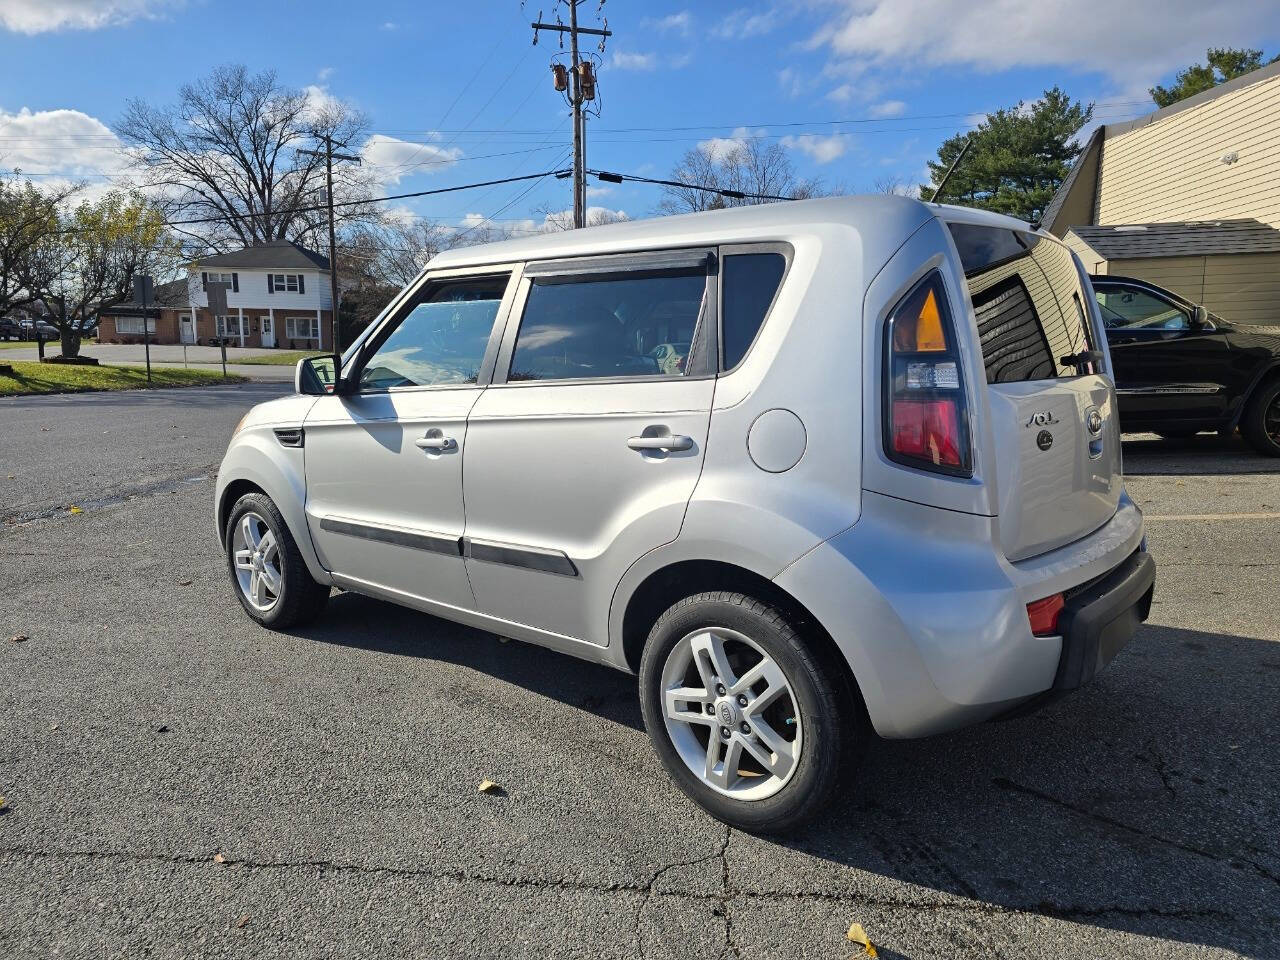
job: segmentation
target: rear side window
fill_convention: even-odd
[[[741,361],[758,333],[781,282],[786,266],[785,256],[778,253],[727,254],[723,259],[722,297],[722,334],[723,370],[733,369]]]
[[[976,317],[988,383],[1003,383],[1076,377],[1085,369],[1071,362],[1072,356],[1093,348],[1079,273],[1069,251],[1063,245],[1031,233],[1000,228],[954,223],[948,225],[959,252]]]
[[[601,275],[538,277],[532,281],[515,345],[508,381],[684,376],[706,295],[706,268],[691,269],[659,270]]]

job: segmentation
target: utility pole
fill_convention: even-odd
[[[327,134],[314,134],[314,136],[324,142],[325,148],[323,155],[325,159],[326,169],[330,285],[331,297],[331,336],[334,361],[334,381],[336,385],[341,373],[341,353],[339,311],[339,297],[336,256],[336,241],[333,180],[333,160],[361,163],[360,157],[334,153],[334,139]],[[296,153],[317,157],[321,156],[321,151],[299,150]]]
[[[541,29],[558,33],[562,49],[564,35],[568,32],[570,39],[571,64],[568,78],[562,64],[552,63],[554,89],[567,94],[573,113],[573,217],[575,229],[586,225],[585,141],[586,135],[584,103],[595,99],[595,66],[591,59],[581,59],[578,40],[580,33],[600,37],[599,50],[604,51],[606,39],[612,35],[605,18],[601,29],[578,26],[577,7],[584,0],[556,0],[567,5],[569,12],[569,26],[559,20],[554,24],[543,23],[539,13],[539,20],[532,23],[535,46]]]

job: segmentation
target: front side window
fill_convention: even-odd
[[[403,387],[477,383],[489,338],[509,279],[508,274],[497,277],[444,283],[426,289],[425,295],[412,306],[365,364],[359,378],[361,390],[372,391]]]
[[[1189,314],[1169,301],[1135,287],[1107,285],[1095,288],[1095,295],[1100,306],[1106,329],[1188,330],[1191,325]]]
[[[530,287],[507,380],[526,381],[641,377],[677,377],[685,375],[706,292],[706,268],[651,270],[614,274],[535,278]]]
[[[1089,364],[1077,365],[1072,359],[1093,346],[1078,271],[1067,247],[1036,234],[996,227],[956,223],[948,224],[961,259],[970,298],[975,312],[988,384],[1068,378],[1088,372]]]

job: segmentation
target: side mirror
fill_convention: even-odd
[[[1192,323],[1192,328],[1201,328],[1207,325],[1209,321],[1208,310],[1202,305],[1196,305],[1193,312]]]
[[[304,395],[320,396],[334,393],[335,380],[334,373],[334,361],[332,355],[300,359],[295,369],[294,387],[296,393]]]

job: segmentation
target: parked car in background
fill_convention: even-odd
[[[1252,446],[1265,455],[1280,456],[1280,327],[1232,323],[1167,289],[1144,280],[1110,275],[1095,275],[1090,278],[1103,318],[1115,376],[1122,428],[1127,431],[1151,431],[1168,438],[1184,438],[1203,431],[1233,432],[1238,427]]]
[[[659,758],[678,785],[713,815],[745,830],[784,830],[825,809],[848,762],[872,735],[909,739],[1032,708],[1089,682],[1126,643],[1150,610],[1155,574],[1138,508],[1124,491],[1115,397],[1084,270],[1061,241],[1007,216],[876,195],[799,201],[620,224],[442,252],[345,354],[336,380],[329,357],[301,361],[293,395],[254,407],[237,427],[218,474],[213,513],[234,597],[256,623],[282,629],[320,615],[334,585],[638,674],[643,719]]]
[[[22,340],[22,328],[20,323],[16,319],[9,317],[0,317],[0,340]]]
[[[40,339],[46,341],[59,340],[60,334],[57,327],[49,322],[39,319],[28,319],[21,322],[23,340],[35,340]]]

